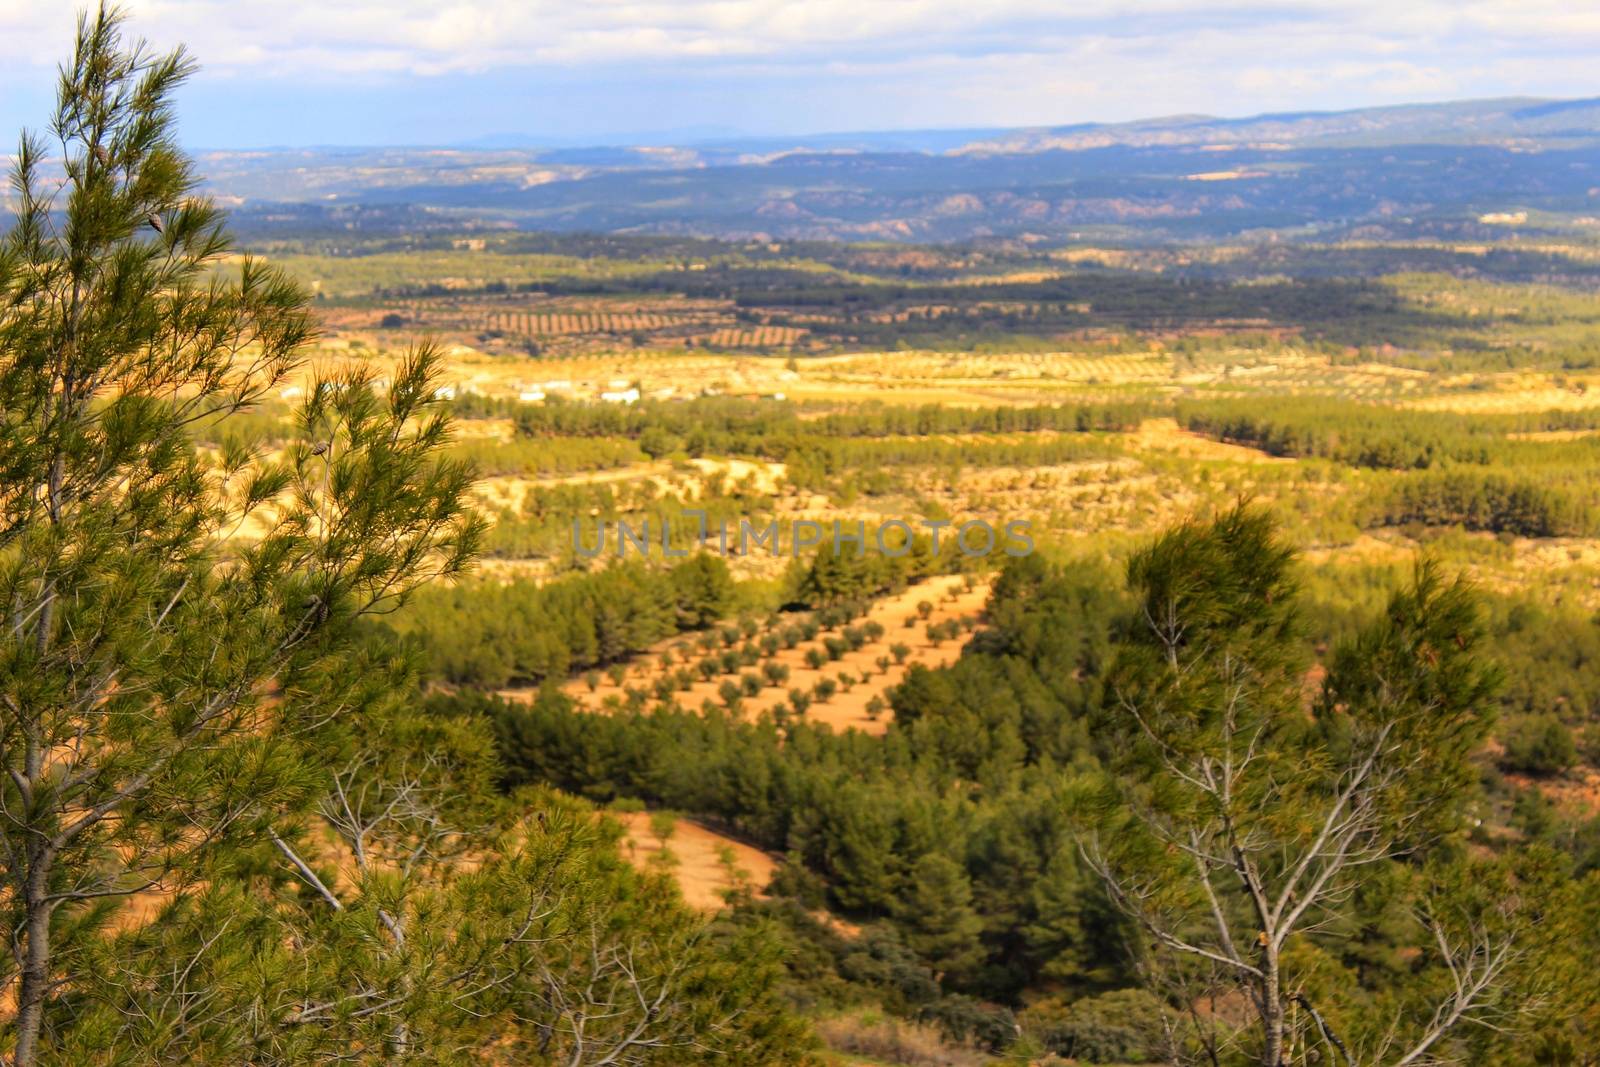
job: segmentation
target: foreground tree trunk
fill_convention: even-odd
[[[25,904],[27,914],[24,949],[18,993],[16,1067],[33,1067],[37,1062],[45,1002],[50,990],[50,923],[52,911],[45,892],[50,865],[44,855],[30,855]]]

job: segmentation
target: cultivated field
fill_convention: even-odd
[[[728,705],[720,689],[730,679],[757,678],[761,684],[756,693],[739,695],[733,709],[744,715],[778,712],[792,714],[792,691],[812,695],[801,716],[831,727],[881,735],[889,723],[887,693],[914,666],[939,667],[956,659],[966,636],[979,622],[989,589],[985,583],[954,579],[932,579],[873,602],[865,616],[848,625],[867,634],[859,646],[830,651],[828,642],[841,640],[838,628],[820,631],[815,638],[764,653],[763,641],[796,624],[793,620],[777,619],[730,647],[718,640],[699,644],[682,638],[665,642],[620,664],[623,670],[570,680],[564,689],[585,707],[600,712],[622,706],[630,689],[655,694],[663,681],[729,647],[752,648],[759,654],[752,664],[702,677],[697,671],[686,686],[675,685],[668,691],[682,706]],[[942,635],[953,623],[961,626],[962,639],[951,639]],[[507,699],[527,699],[527,690],[502,690]],[[831,679],[835,686],[823,696],[817,689]]]

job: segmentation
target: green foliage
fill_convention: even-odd
[[[1535,775],[1550,775],[1562,773],[1572,767],[1578,760],[1577,747],[1571,732],[1558,716],[1548,713],[1522,716],[1509,720],[1499,734],[1504,750],[1499,760],[1500,765],[1508,770]]]
[[[962,867],[947,857],[936,853],[928,853],[918,860],[909,873],[909,884],[895,902],[908,945],[940,975],[958,986],[972,975],[982,959],[983,951],[980,938],[984,924],[973,907],[972,887]]]
[[[1403,591],[1304,617],[1292,554],[1262,514],[1246,509],[1182,526],[1133,561],[1126,593],[1099,564],[1053,564],[1040,555],[1011,561],[996,580],[987,621],[958,661],[937,671],[914,666],[891,695],[895,718],[883,738],[831,731],[787,714],[758,721],[668,710],[594,717],[552,692],[530,705],[472,703],[495,724],[512,781],[548,781],[602,800],[620,794],[713,818],[790,860],[773,887],[840,910],[867,926],[851,949],[801,921],[785,920],[820,956],[790,962],[799,996],[841,1006],[869,998],[899,1013],[948,1021],[951,1034],[994,1034],[1006,1026],[959,997],[965,989],[1007,1004],[1030,1003],[1042,988],[1061,991],[1056,1008],[1025,1034],[1035,1041],[1066,1011],[1082,1039],[1114,1043],[1151,1030],[1133,1017],[1165,998],[1238,998],[1238,985],[1186,969],[1161,941],[1130,959],[1127,946],[1144,942],[1095,867],[1111,861],[1150,865],[1153,917],[1192,915],[1176,930],[1207,945],[1209,905],[1181,850],[1169,854],[1128,816],[1157,811],[1174,826],[1203,825],[1215,802],[1193,803],[1157,773],[1174,751],[1200,760],[1225,749],[1230,730],[1259,729],[1258,755],[1227,809],[1248,833],[1247,863],[1266,889],[1281,888],[1323,815],[1341,802],[1340,776],[1381,738],[1382,774],[1369,780],[1359,819],[1366,848],[1405,849],[1350,869],[1312,865],[1295,892],[1313,898],[1317,927],[1282,933],[1280,988],[1295,988],[1353,1048],[1402,1013],[1395,1040],[1419,1040],[1454,958],[1426,947],[1453,907],[1447,881],[1420,879],[1417,863],[1451,864],[1469,817],[1482,811],[1472,759],[1491,723],[1497,673],[1483,662],[1486,626],[1508,650],[1586,633],[1587,617],[1562,613],[1559,628],[1499,600],[1487,618],[1470,591],[1424,567]],[[1579,919],[1535,881],[1493,920],[1529,965],[1546,958],[1540,914]],[[1211,885],[1241,943],[1263,927],[1231,863],[1221,852]],[[1509,1010],[1532,979],[1520,966],[1499,973],[1487,1011]],[[1304,674],[1316,641],[1332,640],[1324,692],[1307,694]],[[1085,815],[1115,823],[1086,861],[1078,848]],[[1143,974],[1160,996],[1083,999],[1129,986]],[[1114,802],[1093,788],[1102,767],[1128,777]],[[1532,677],[1517,676],[1504,699],[1539,702]],[[1320,1040],[1304,1008],[1295,1008],[1298,1040]],[[1169,753],[1130,717],[1130,705],[1157,727]],[[1176,1038],[1193,1046],[1205,1036],[1174,1017]],[[1246,692],[1230,728],[1226,693]],[[1440,928],[1457,938],[1471,923]]]
[[[303,293],[280,273],[247,259],[231,281],[214,274],[230,247],[218,209],[193,193],[199,181],[173,141],[169,96],[192,68],[181,52],[160,56],[122,47],[119,20],[103,10],[81,22],[77,51],[64,71],[52,132],[66,148],[66,187],[47,196],[39,139],[26,137],[14,168],[19,213],[0,250],[0,591],[8,616],[0,663],[6,897],[19,985],[15,1059],[34,1064],[59,974],[71,981],[85,974],[84,916],[188,865],[225,831],[259,826],[276,802],[303,795],[313,771],[297,762],[297,738],[339,712],[369,708],[383,693],[390,665],[350,654],[353,627],[361,617],[394,609],[425,579],[458,573],[473,553],[480,529],[461,502],[469,471],[441,457],[448,419],[434,399],[438,356],[427,348],[408,356],[383,392],[361,371],[317,383],[296,417],[295,442],[278,458],[244,442],[227,443],[214,467],[192,448],[192,427],[252,405],[298,368],[298,348],[312,331]],[[227,540],[232,529],[269,506],[276,512],[269,533],[251,544]]]
[[[974,408],[927,405],[916,407],[868,405],[853,411],[828,413],[819,418],[801,419],[801,409],[794,403],[706,397],[682,402],[648,401],[632,405],[565,403],[528,404],[465,396],[455,402],[457,413],[465,417],[509,416],[516,422],[519,434],[538,440],[621,437],[640,441],[647,432],[656,446],[665,438],[681,440],[691,457],[710,453],[744,455],[783,461],[809,449],[832,456],[867,455],[849,451],[849,442],[869,439],[892,445],[905,437],[936,450],[941,442],[927,439],[954,435],[1036,433],[1046,431],[1078,433],[1130,429],[1148,409],[1141,404],[1100,404]]]
[[[632,872],[590,810],[547,792],[502,795],[495,737],[482,721],[408,711],[413,665],[370,620],[399,611],[423,583],[458,576],[475,555],[483,527],[464,502],[472,471],[451,454],[436,350],[425,346],[400,359],[386,386],[361,367],[312,381],[290,421],[277,407],[240,419],[301,369],[301,345],[313,332],[304,293],[279,272],[248,258],[233,268],[223,219],[174,143],[171,96],[192,67],[184,55],[124,45],[120,18],[103,8],[81,20],[76,51],[63,69],[51,132],[62,153],[63,184],[43,174],[43,141],[25,136],[14,166],[17,218],[0,245],[0,667],[0,901],[11,933],[3,975],[12,1004],[0,1036],[13,1064],[405,1062],[470,1063],[501,1054],[521,1062],[803,1063],[810,1041],[778,998],[776,949],[760,928],[709,929],[661,879]],[[727,576],[696,562],[684,575],[613,575],[594,584],[647,588],[656,628],[703,623],[727,602]],[[611,620],[577,635],[592,663],[615,658],[640,631]],[[122,904],[143,891],[160,911],[153,920]]]
[[[1459,525],[1468,530],[1512,534],[1525,537],[1583,536],[1594,530],[1594,517],[1590,509],[1562,489],[1546,487],[1515,477],[1487,471],[1456,470],[1416,475],[1397,481],[1377,507],[1377,525]]]
[[[1490,427],[1461,415],[1414,413],[1399,419],[1387,407],[1326,399],[1252,398],[1247,401],[1179,405],[1178,420],[1188,428],[1227,441],[1254,446],[1276,456],[1328,458],[1354,466],[1403,470],[1430,468],[1447,462],[1486,463],[1496,437]]]
[[[1061,1003],[1055,999],[1031,1005],[1019,1018],[1026,1032],[1049,1051],[1068,1059],[1087,1063],[1134,1064],[1161,1062],[1164,1005],[1158,998],[1141,989],[1122,989]]]
[[[53,1063],[166,1062],[310,1062],[367,1048],[415,1063],[475,1064],[487,1049],[531,1063],[589,1061],[609,1056],[667,1064],[697,1064],[710,1054],[744,1063],[791,1063],[805,1054],[807,1038],[776,998],[777,946],[759,930],[711,931],[679,904],[665,875],[634,873],[584,809],[544,794],[524,800],[548,814],[539,829],[510,852],[448,878],[431,877],[404,888],[381,876],[357,887],[338,910],[313,893],[263,896],[226,879],[168,906],[159,920],[109,940],[96,955],[84,1002]]]
[[[1299,686],[1304,669],[1291,558],[1265,514],[1240,507],[1207,523],[1184,523],[1132,558],[1128,578],[1141,599],[1117,661],[1098,734],[1110,778],[1099,794],[1086,794],[1088,853],[1120,907],[1139,921],[1174,968],[1209,966],[1219,987],[1243,990],[1254,1007],[1251,1056],[1272,1065],[1290,1043],[1327,1041],[1322,1028],[1350,1036],[1376,1019],[1336,981],[1319,982],[1316,955],[1325,923],[1352,920],[1349,903],[1370,875],[1462,830],[1462,803],[1478,778],[1469,758],[1487,735],[1500,675],[1483,656],[1484,616],[1470,589],[1423,564],[1382,615],[1333,652],[1320,698],[1307,719]],[[1427,959],[1425,995],[1405,1000],[1399,1016],[1379,1010],[1391,1040],[1419,1058],[1464,1017],[1517,1010],[1509,978],[1539,920],[1538,899],[1508,900],[1493,928],[1453,925],[1457,896],[1426,884],[1409,885],[1438,954]],[[1461,993],[1474,964],[1488,969],[1481,984]],[[1290,1014],[1290,1005],[1310,1005],[1303,1016]]]
[[[1053,785],[1062,768],[1086,757],[1087,735],[1074,718],[1093,686],[1073,678],[1104,655],[1104,575],[1090,568],[1061,572],[1027,559],[1012,564],[1032,577],[1003,577],[994,651],[971,654],[946,671],[913,670],[907,685],[893,694],[896,724],[883,742],[854,732],[838,735],[795,718],[783,726],[666,710],[598,717],[575,711],[566,697],[548,692],[530,706],[471,701],[495,722],[512,781],[547,781],[601,800],[623,794],[714,818],[773,850],[789,851],[825,877],[831,903],[861,915],[893,916],[898,925],[912,920],[901,908],[922,857],[937,851],[964,867],[981,928],[982,961],[960,979],[988,991],[1020,988],[1043,974],[1090,986],[1122,974],[1119,926],[1090,877],[1076,865]],[[795,691],[789,701],[799,716],[811,705],[810,695]],[[956,781],[983,783],[981,792],[951,791]],[[1044,620],[1032,615],[1034,605],[1049,606]],[[440,697],[440,707],[466,700]]]
[[[722,558],[699,553],[669,568],[658,568],[636,559],[550,583],[480,581],[422,591],[391,623],[399,633],[413,639],[434,677],[496,689],[511,684],[535,684],[593,666],[612,664],[680,631],[702,628],[721,616],[731,604],[732,582]]]

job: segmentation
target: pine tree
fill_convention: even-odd
[[[907,928],[906,942],[946,980],[957,982],[974,971],[983,960],[981,937],[983,924],[973,905],[972,887],[966,873],[959,864],[942,854],[930,853],[919,859],[910,872],[909,884],[897,903],[898,915]]]
[[[1458,887],[1471,884],[1470,862],[1451,862],[1475,772],[1469,757],[1488,731],[1499,674],[1484,654],[1482,615],[1469,588],[1424,564],[1379,617],[1334,653],[1321,696],[1308,712],[1302,686],[1308,649],[1300,638],[1293,556],[1265,512],[1241,506],[1210,521],[1184,523],[1132,558],[1128,577],[1140,603],[1129,619],[1097,728],[1110,774],[1102,789],[1079,797],[1084,857],[1102,878],[1116,905],[1141,926],[1156,955],[1177,961],[1176,974],[1209,974],[1249,1004],[1255,1016],[1253,1062],[1280,1067],[1293,1047],[1375,1063],[1423,1063],[1455,1028],[1503,1025],[1521,1010],[1514,990],[1544,905],[1539,892],[1507,893],[1497,905],[1465,898]],[[1329,931],[1357,922],[1361,890],[1390,875],[1400,879],[1423,949],[1402,1010],[1365,1023],[1348,983],[1319,982],[1309,963]]]
[[[74,54],[62,71],[49,148],[64,161],[60,187],[47,172],[45,140],[24,135],[12,177],[19,207],[0,250],[0,764],[0,861],[16,995],[14,1062],[32,1067],[49,1037],[53,998],[83,973],[86,940],[120,897],[187,882],[216,841],[267,830],[273,811],[314,788],[301,741],[328,721],[369,708],[388,689],[387,673],[350,651],[358,619],[395,608],[419,582],[460,572],[473,554],[480,527],[462,505],[470,472],[440,457],[449,425],[435,398],[437,355],[424,348],[405,359],[385,391],[360,369],[315,382],[297,416],[298,437],[276,456],[226,439],[215,452],[195,448],[195,433],[271,397],[300,369],[302,346],[314,333],[305,293],[282,274],[251,259],[224,270],[231,246],[220,210],[195,192],[199,180],[175,144],[170,97],[193,67],[181,51],[159,56],[124,40],[119,17],[104,9],[81,20]],[[234,536],[250,522],[265,532],[252,539]]]

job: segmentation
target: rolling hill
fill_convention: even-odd
[[[1224,237],[1483,236],[1486,226],[1591,231],[1600,208],[1600,98],[1568,101],[1510,99],[1228,119],[1196,116],[1034,129],[921,131],[732,139],[690,144],[543,148],[514,146],[504,137],[493,147],[358,149],[324,148],[207,153],[212,192],[229,199],[246,231],[275,232],[296,228],[460,228],[468,224],[543,230],[707,235],[732,238],[960,241],[998,237],[1170,242]]]

